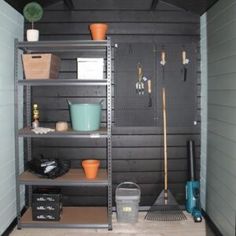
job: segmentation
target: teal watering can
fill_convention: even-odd
[[[100,128],[101,116],[101,109],[102,105],[101,104],[103,101],[97,104],[96,103],[88,104],[90,103],[73,104],[67,99],[68,104],[69,106],[71,121],[72,125],[72,129],[78,131],[94,131],[99,129]]]

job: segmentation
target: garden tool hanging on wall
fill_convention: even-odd
[[[140,62],[137,65],[137,76],[138,80],[136,84],[136,93],[139,95],[144,95],[144,89],[143,74],[143,68]]]
[[[182,52],[182,60],[183,70],[182,68],[183,79],[184,83],[187,79],[187,66],[189,63],[190,62],[188,58],[187,57],[186,51],[184,49]]]
[[[160,63],[162,67],[162,78],[164,82],[165,79],[165,72],[166,58],[166,53],[167,52],[163,51],[161,53],[161,59]]]

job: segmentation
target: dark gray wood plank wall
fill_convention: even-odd
[[[62,4],[53,5],[45,9],[44,18],[35,25],[40,31],[40,40],[90,39],[88,25],[93,22],[105,22],[109,24],[108,34],[111,38],[113,46],[120,43],[153,43],[167,46],[176,44],[180,46],[191,43],[196,49],[192,55],[197,64],[193,78],[196,89],[188,91],[196,98],[191,105],[197,109],[190,109],[196,118],[197,126],[192,123],[168,126],[169,181],[170,188],[178,200],[183,203],[185,196],[184,188],[187,177],[187,161],[186,140],[191,139],[195,140],[196,146],[196,154],[199,168],[200,144],[200,115],[200,101],[199,56],[198,50],[199,36],[199,17],[161,2],[155,11],[141,10],[138,5],[130,5],[130,10],[121,11],[112,6],[106,8],[100,6],[101,10],[89,9],[84,5],[76,4],[75,9],[71,12]],[[114,191],[117,184],[127,180],[136,182],[141,186],[142,192],[141,205],[151,205],[163,187],[162,165],[163,167],[163,131],[161,123],[151,127],[118,127],[114,118],[113,129],[113,179]],[[49,88],[43,87],[33,91],[33,102],[37,102],[40,107],[42,124],[53,125],[59,120],[69,120],[68,108],[65,99],[69,97],[74,101],[99,101],[107,96],[103,87],[89,87],[77,88],[73,87],[63,88]],[[102,166],[106,166],[106,142],[101,140],[79,140],[73,139],[69,140],[57,139],[43,140],[35,139],[33,143],[34,147],[33,156],[36,157],[43,153],[47,157],[71,159],[73,166],[80,167],[81,160],[90,157],[99,158],[102,162]],[[105,204],[104,189],[96,188],[77,188],[69,189],[64,187],[64,203],[82,205],[87,204],[98,205]],[[60,78],[76,78],[76,57],[70,58],[64,53],[62,60]],[[176,114],[180,114],[184,111],[187,117],[188,113],[184,106],[183,100],[180,96],[180,103]],[[113,86],[116,86],[116,78],[113,58],[112,74]],[[113,109],[116,109],[114,100],[116,95],[113,87]],[[178,82],[169,80],[173,87],[178,86]],[[103,111],[103,123],[106,119],[104,104]],[[171,99],[178,99],[178,95]],[[155,92],[160,96],[159,90]]]

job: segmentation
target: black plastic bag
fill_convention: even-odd
[[[40,158],[35,158],[28,162],[28,164],[29,170],[38,175],[42,177],[53,179],[63,175],[68,172],[68,171],[70,168],[70,162],[68,161],[57,159],[47,159],[43,158],[39,159]]]

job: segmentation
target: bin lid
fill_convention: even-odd
[[[116,200],[139,200],[140,198],[140,191],[139,189],[131,188],[119,188],[118,190],[117,188],[116,195]]]

